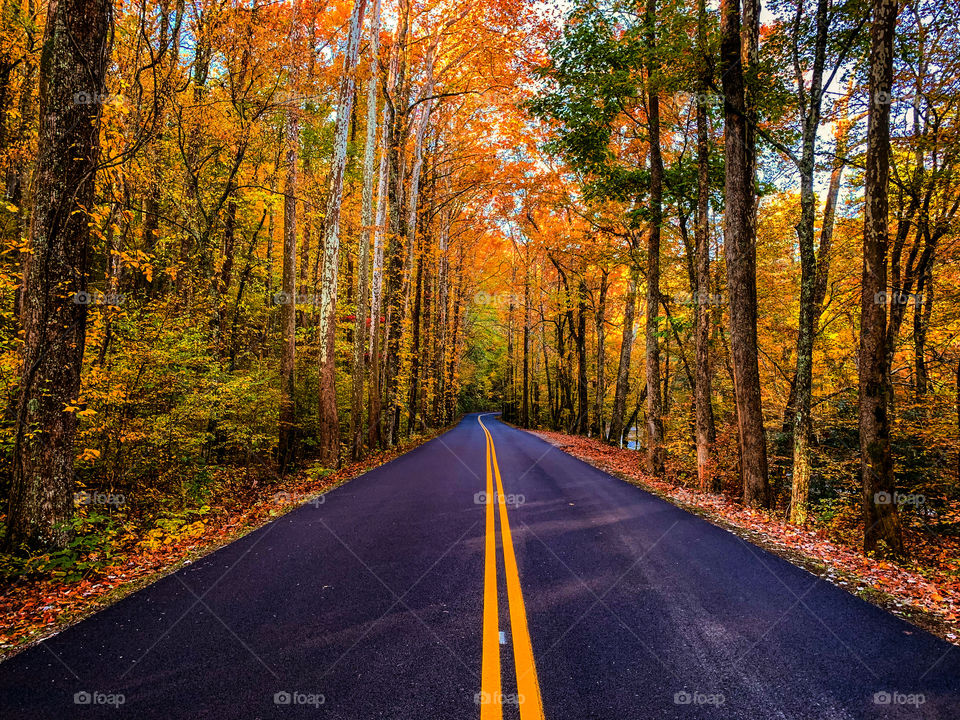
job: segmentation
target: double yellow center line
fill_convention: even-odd
[[[544,720],[544,714],[536,668],[510,528],[505,495],[494,443],[491,434],[482,421],[482,415],[478,421],[486,436],[486,513],[483,632],[481,675],[481,720],[502,720],[504,697],[502,693],[498,609],[497,571],[494,502],[498,506],[505,568],[511,632],[517,683],[517,694],[514,698],[519,707],[521,720]],[[496,494],[494,494],[494,478],[496,483]]]

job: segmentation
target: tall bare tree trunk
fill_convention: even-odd
[[[405,260],[409,255],[405,250],[406,232],[404,206],[406,163],[405,147],[409,131],[409,81],[406,62],[407,37],[410,29],[411,3],[401,0],[398,39],[400,58],[394,83],[396,90],[392,99],[394,114],[391,132],[388,185],[389,205],[389,241],[386,264],[385,319],[383,346],[385,360],[382,377],[383,387],[383,443],[389,447],[393,442],[399,411],[397,379],[401,369],[401,338],[405,308],[405,290],[408,272]]]
[[[789,518],[792,523],[803,524],[807,520],[811,471],[810,446],[813,366],[813,352],[817,320],[815,316],[816,305],[817,261],[814,243],[816,214],[816,196],[814,186],[817,135],[820,127],[824,67],[829,25],[829,0],[818,0],[816,11],[816,35],[809,93],[801,74],[797,90],[800,100],[802,146],[799,166],[801,185],[800,199],[801,213],[796,227],[801,265],[800,300],[794,392],[793,465],[790,512]]]
[[[768,468],[761,399],[757,338],[756,243],[755,229],[754,164],[755,150],[748,121],[742,55],[744,43],[741,37],[740,0],[721,0],[721,45],[722,81],[725,100],[725,212],[724,239],[730,319],[730,346],[735,386],[744,504],[753,507],[769,506]],[[759,21],[755,12],[744,12],[748,17],[743,29],[747,47],[753,48],[754,25]]]
[[[338,267],[340,242],[340,213],[343,191],[343,181],[346,164],[347,141],[355,93],[355,75],[366,0],[355,0],[345,52],[344,70],[339,89],[337,119],[334,142],[334,157],[331,167],[329,196],[325,226],[320,308],[321,315],[320,350],[320,362],[319,445],[321,462],[328,467],[337,466],[339,458],[339,422],[336,401],[335,368],[335,344]]]
[[[368,394],[368,446],[378,447],[382,444],[381,429],[381,375],[382,371],[381,360],[382,343],[380,318],[383,304],[383,295],[385,234],[390,200],[389,190],[391,151],[393,140],[394,108],[392,102],[385,101],[382,113],[380,132],[381,156],[378,171],[377,201],[375,221],[373,263],[371,289],[371,325],[369,351],[371,359]],[[396,95],[396,81],[399,65],[400,53],[399,32],[393,36],[387,80],[384,90],[387,99]]]
[[[419,407],[422,362],[421,358],[424,351],[421,341],[423,329],[423,308],[425,288],[424,276],[426,248],[421,234],[416,252],[417,256],[415,274],[416,278],[413,293],[413,308],[411,318],[412,327],[410,381],[406,436],[410,437],[413,431]]]
[[[890,111],[889,100],[892,82],[894,39],[898,9],[898,0],[873,0],[871,37],[868,128],[864,199],[865,206],[861,292],[861,324],[859,346],[859,430],[864,518],[864,551],[869,552],[881,550],[899,555],[902,551],[901,527],[894,498],[894,477],[890,443],[889,404],[885,354],[887,325],[885,296],[887,281],[889,158],[890,152]]]
[[[374,321],[369,312],[371,303],[370,292],[370,253],[375,234],[373,211],[374,166],[376,157],[377,103],[380,18],[380,0],[374,0],[372,8],[370,51],[370,78],[367,89],[367,120],[364,161],[362,207],[362,227],[360,235],[359,248],[357,305],[352,370],[351,450],[353,459],[359,459],[362,450],[364,438],[363,407],[363,395],[367,364],[364,359],[365,352],[371,359],[373,354],[368,345],[368,320],[372,331]]]
[[[529,252],[527,250],[524,265],[524,277],[523,318],[523,361],[521,421],[521,426],[525,428],[530,427],[530,301]]]
[[[393,386],[400,363],[401,334],[412,294],[414,275],[413,266],[417,234],[420,187],[423,168],[423,148],[431,112],[434,77],[434,59],[437,45],[435,40],[427,50],[427,75],[421,97],[424,101],[419,108],[419,115],[414,137],[413,161],[410,174],[410,186],[407,198],[407,215],[404,226],[406,230],[406,251],[401,272],[402,282],[395,276],[395,292],[401,293],[395,300],[391,311],[394,315],[391,319],[391,341],[388,356],[388,375],[390,379],[387,390],[389,397],[386,421],[386,436],[388,445],[393,445],[398,437],[401,407],[400,395]]]
[[[285,154],[286,174],[284,190],[283,241],[282,274],[280,299],[282,348],[281,355],[281,392],[279,414],[278,464],[282,475],[288,465],[295,461],[297,427],[295,391],[296,281],[296,214],[297,172],[299,141],[299,116],[296,106],[287,109],[285,137],[286,150]]]
[[[622,446],[624,433],[627,428],[624,422],[626,411],[626,401],[629,390],[629,381],[632,351],[635,334],[634,326],[637,288],[639,272],[635,266],[631,264],[629,276],[627,292],[624,303],[623,330],[615,389],[614,400],[608,437],[608,441]]]
[[[449,265],[448,254],[450,221],[449,214],[445,211],[439,238],[439,251],[437,265],[437,337],[436,346],[437,358],[435,371],[437,378],[437,384],[434,400],[434,409],[433,413],[435,424],[440,425],[445,422],[443,401],[446,390],[446,375],[444,371],[446,360],[448,344],[448,322],[449,292],[448,273]]]
[[[601,282],[595,317],[596,349],[596,383],[595,406],[592,430],[592,434],[601,439],[606,437],[605,429],[604,410],[606,386],[605,359],[606,355],[605,348],[606,301],[609,288],[609,269],[605,267],[601,271]]]
[[[698,481],[701,491],[714,492],[719,491],[719,478],[712,468],[712,447],[715,440],[715,427],[712,404],[712,388],[710,346],[710,257],[709,234],[709,134],[707,100],[706,96],[712,76],[706,37],[706,15],[705,0],[698,0],[698,48],[700,67],[699,91],[696,108],[698,168],[697,205],[695,228],[695,324],[696,338],[695,401],[695,422]]]
[[[648,118],[650,141],[650,220],[647,248],[646,331],[647,441],[647,455],[649,471],[654,475],[662,475],[664,471],[664,433],[662,415],[663,409],[662,405],[658,323],[660,301],[659,292],[663,167],[660,143],[660,111],[658,90],[652,86],[655,67],[652,61],[648,66]],[[650,35],[649,43],[651,53],[656,45],[654,22],[656,14],[656,0],[648,0],[646,11]]]
[[[33,208],[29,233],[31,255],[26,259],[23,316],[24,330],[23,361],[13,460],[13,478],[7,518],[6,548],[64,548],[69,542],[72,531],[76,413],[65,408],[78,402],[85,337],[89,228],[88,210],[93,204],[100,149],[99,136],[105,73],[109,62],[112,33],[112,4],[103,0],[60,0],[49,3],[40,68],[40,122],[36,170],[33,182]]]
[[[574,433],[586,435],[589,428],[589,410],[586,337],[587,291],[585,281],[581,278],[578,284],[578,292],[576,330],[574,336],[577,359],[577,412]]]
[[[915,397],[916,401],[922,401],[928,390],[928,372],[926,362],[926,340],[932,312],[933,294],[933,287],[932,262],[928,267],[926,273],[921,276],[917,286],[918,298],[914,313],[914,330],[913,334],[914,344],[915,372]]]

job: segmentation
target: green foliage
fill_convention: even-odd
[[[10,581],[21,577],[46,576],[70,582],[79,581],[89,572],[116,562],[115,544],[120,531],[111,515],[97,512],[75,514],[70,526],[74,538],[65,549],[40,555],[0,555],[0,577]]]

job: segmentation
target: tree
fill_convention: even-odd
[[[608,441],[622,445],[627,427],[624,422],[626,411],[626,401],[629,390],[629,381],[632,349],[635,335],[634,324],[638,278],[639,274],[632,262],[629,267],[629,279],[624,301],[623,322],[623,328],[613,406]]]
[[[339,422],[336,401],[335,372],[335,338],[340,236],[340,215],[347,155],[347,142],[356,84],[355,75],[366,0],[355,0],[344,57],[343,70],[338,97],[337,119],[334,142],[334,158],[331,166],[329,200],[327,206],[323,251],[323,273],[321,282],[320,379],[319,413],[321,461],[328,467],[336,466],[339,459]]]
[[[281,475],[295,459],[297,437],[297,416],[295,395],[296,327],[297,288],[296,281],[297,255],[297,187],[300,128],[298,103],[294,102],[287,108],[284,132],[286,173],[284,189],[282,273],[280,302],[282,344],[281,357],[281,391],[279,417],[278,461]],[[301,35],[301,19],[299,15],[299,3],[294,2],[291,18],[291,48],[296,55]],[[291,66],[289,86],[296,89],[297,60]]]
[[[893,52],[898,4],[897,0],[872,0],[872,10],[867,147],[864,196],[863,260],[861,282],[861,319],[859,349],[859,432],[864,518],[864,550],[902,553],[901,523],[893,497],[894,487],[893,465],[891,453],[887,367],[885,357],[887,324],[885,300],[887,281],[889,159],[890,155],[890,95],[893,71]]]
[[[759,19],[756,13],[745,12],[741,27],[740,0],[721,0],[721,69],[725,108],[724,146],[725,150],[725,193],[724,238],[730,322],[730,347],[734,378],[744,501],[748,506],[766,507],[769,503],[766,439],[762,412],[757,343],[757,316],[755,202],[754,180],[755,150],[749,125],[743,62],[744,52],[749,57]]]
[[[710,295],[710,256],[709,233],[710,181],[710,159],[707,96],[712,80],[712,71],[707,43],[707,20],[705,0],[698,0],[697,41],[698,71],[698,92],[696,104],[697,150],[697,203],[695,225],[695,329],[696,333],[695,408],[695,423],[698,481],[702,491],[718,491],[718,479],[711,466],[712,446],[715,440],[715,428],[713,412],[710,349],[710,318],[707,299]]]
[[[378,79],[380,19],[380,0],[374,0],[370,28],[370,76],[367,89],[367,122],[364,157],[362,211],[362,229],[360,241],[360,254],[358,266],[357,315],[355,326],[352,372],[351,453],[354,460],[359,458],[364,440],[363,405],[364,382],[367,371],[367,364],[364,360],[364,354],[372,355],[368,346],[368,321],[372,331],[374,321],[371,313],[370,262],[371,245],[375,243],[375,235],[373,207],[374,169],[376,156]]]
[[[90,229],[87,213],[92,204],[100,151],[100,118],[106,95],[105,75],[110,56],[112,28],[112,5],[104,0],[61,0],[49,4],[40,69],[40,131],[29,235],[31,254],[26,261],[23,318],[24,329],[23,366],[17,416],[12,485],[5,542],[7,547],[65,548],[72,534],[75,440],[88,299],[86,294]]]
[[[646,302],[646,379],[647,391],[648,463],[651,474],[662,475],[664,471],[664,454],[663,404],[660,389],[659,323],[660,289],[660,250],[663,191],[663,164],[660,140],[660,99],[653,75],[656,70],[654,56],[656,45],[655,23],[656,19],[656,0],[647,0],[646,17],[650,59],[647,64],[647,110],[650,152],[649,157],[650,172],[649,203],[650,221],[647,235]]]

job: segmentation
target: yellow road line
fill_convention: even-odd
[[[490,440],[488,437],[486,453],[486,497],[487,501],[486,514],[484,587],[480,712],[481,720],[502,720],[501,669],[498,618],[498,600],[496,562],[495,515],[491,499],[493,495],[493,473],[491,467]]]
[[[488,451],[488,502],[491,497],[489,471],[491,460],[497,487],[497,503],[499,510],[506,576],[512,641],[514,653],[520,714],[521,720],[544,720],[544,715],[538,679],[516,559],[509,523],[506,499],[492,435],[483,423],[481,418],[477,418],[486,435]]]

